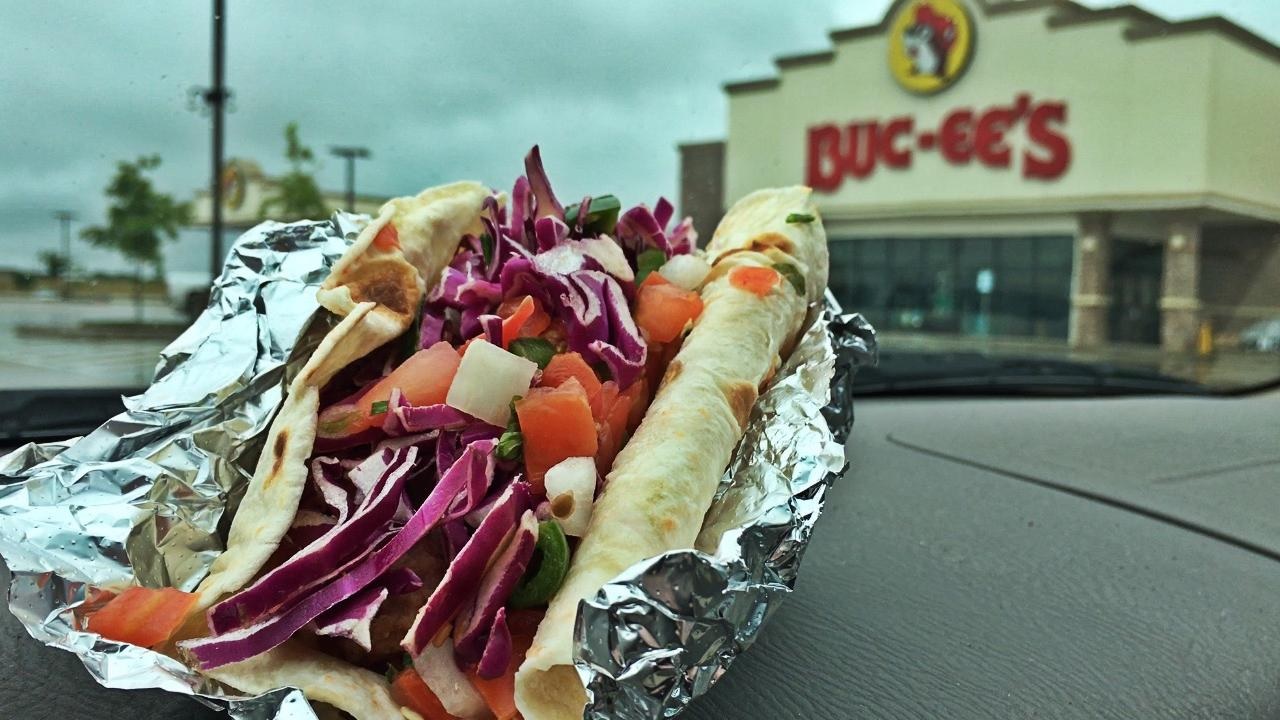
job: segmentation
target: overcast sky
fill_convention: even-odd
[[[374,157],[358,166],[359,190],[398,196],[447,180],[470,178],[508,188],[529,145],[539,143],[556,188],[565,197],[613,191],[627,204],[675,194],[678,142],[722,137],[725,111],[722,82],[771,74],[773,56],[826,48],[830,29],[878,22],[888,0],[664,0],[623,3],[412,0],[380,3],[229,0],[227,80],[236,96],[226,127],[226,155],[256,158],[270,174],[284,169],[282,126],[299,121],[303,140],[321,152],[333,143],[369,146]],[[165,161],[154,177],[159,188],[185,200],[208,181],[209,120],[187,109],[188,88],[209,82],[209,2],[197,0],[60,1],[0,0],[0,266],[36,267],[36,252],[58,247],[53,209],[73,209],[83,224],[101,222],[106,204],[102,194],[118,160],[159,152]],[[1280,41],[1280,0],[1143,0],[1140,4],[1172,20],[1220,13],[1275,42]],[[202,270],[207,264],[202,234],[193,232],[165,250],[170,270]],[[91,269],[121,270],[123,261],[76,241],[76,262]],[[341,188],[341,161],[325,158],[317,175],[323,188]]]

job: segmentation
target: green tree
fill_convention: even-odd
[[[40,261],[45,267],[45,273],[48,278],[53,279],[60,279],[69,268],[69,263],[65,255],[59,252],[45,250],[40,252],[38,256]]]
[[[270,215],[285,220],[310,218],[315,219],[327,217],[330,212],[311,173],[317,165],[312,150],[300,142],[297,122],[291,122],[285,127],[286,150],[285,155],[292,170],[278,180],[278,193],[263,200],[259,210],[260,216],[265,218]]]
[[[162,161],[158,155],[141,156],[133,163],[125,161],[118,163],[116,175],[104,191],[111,202],[107,215],[107,225],[84,228],[80,236],[92,245],[117,251],[135,266],[135,313],[138,320],[142,320],[142,268],[149,264],[158,278],[163,275],[162,239],[176,240],[179,228],[189,222],[190,209],[187,204],[175,202],[171,196],[156,191],[146,173],[158,167]]]

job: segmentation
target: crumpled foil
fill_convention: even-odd
[[[300,720],[317,716],[299,690],[285,687],[255,696],[237,695],[164,655],[83,632],[73,615],[91,586],[150,585],[194,589],[222,549],[222,536],[246,486],[284,389],[335,321],[316,304],[315,291],[368,218],[338,212],[329,222],[263,223],[236,240],[204,314],[163,352],[153,384],[141,395],[124,399],[126,411],[83,438],[21,447],[0,459],[0,551],[11,572],[10,609],[36,640],[75,653],[98,682],[113,688],[159,688],[185,694],[240,719]],[[844,315],[828,293],[827,304],[757,404],[706,520],[695,549],[667,553],[631,567],[578,609],[576,665],[591,697],[585,718],[670,718],[712,686],[736,656],[753,642],[764,621],[794,585],[798,566],[830,485],[845,467],[843,441],[853,422],[849,382],[858,365],[876,362],[875,332],[859,315]]]
[[[827,312],[808,329],[771,386],[757,401],[693,549],[668,552],[634,565],[581,604],[575,632],[575,666],[590,695],[585,716],[591,720],[645,720],[672,717],[713,686],[737,656],[754,642],[768,617],[794,587],[800,563],[830,486],[846,467],[843,444],[853,424],[850,383],[857,366],[877,361],[874,331],[859,314],[842,315],[829,295]]]

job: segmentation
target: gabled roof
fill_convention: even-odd
[[[1167,21],[1135,5],[1129,5],[1092,9],[1068,0],[966,0],[988,18],[1011,13],[1049,9],[1054,11],[1045,21],[1050,30],[1112,20],[1128,21],[1121,35],[1126,42],[1140,42],[1199,32],[1215,32],[1231,39],[1275,61],[1280,63],[1280,47],[1232,21],[1217,15],[1174,22]],[[886,34],[892,19],[908,0],[895,0],[878,24],[830,31],[829,38],[833,44]],[[833,49],[778,57],[773,61],[779,71],[812,65],[830,63],[836,55]],[[780,85],[780,79],[776,76],[724,83],[726,93],[735,94],[771,89]]]

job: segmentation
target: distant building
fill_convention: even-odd
[[[865,312],[881,329],[1060,338],[1079,348],[1114,342],[1159,344],[1172,351],[1192,347],[1202,320],[1229,332],[1280,312],[1280,88],[1280,48],[1219,17],[1170,23],[1129,5],[1092,11],[1065,0],[897,0],[878,25],[831,32],[831,50],[777,59],[776,77],[727,84],[728,122],[725,141],[682,146],[682,210],[710,229],[725,207],[755,188],[800,183],[813,187],[831,240],[831,288],[848,307]]]
[[[278,193],[278,179],[266,175],[255,161],[243,159],[230,159],[225,166],[222,185],[223,199],[223,222],[227,231],[242,232],[265,219],[260,212],[264,201]],[[211,193],[207,188],[196,191],[192,204],[192,227],[208,227],[212,220],[212,206]],[[388,198],[380,196],[356,194],[355,212],[374,214]],[[323,201],[332,210],[346,209],[346,196],[344,192],[322,190]],[[273,212],[270,219],[284,221],[300,220],[305,218],[282,217]]]

